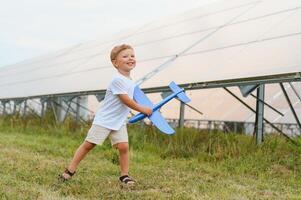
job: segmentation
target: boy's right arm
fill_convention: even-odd
[[[135,111],[141,112],[147,115],[148,116],[152,114],[152,109],[148,107],[142,106],[140,105],[130,98],[129,97],[127,94],[118,94],[119,99],[127,106],[132,109],[137,110]]]

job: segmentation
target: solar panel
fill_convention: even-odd
[[[172,17],[121,32],[112,36],[81,44],[13,65],[0,68],[0,99],[4,99],[68,93],[85,91],[104,90],[112,76],[116,73],[109,60],[109,52],[114,45],[122,43],[128,43],[134,46],[137,56],[137,66],[133,73],[133,79],[140,80],[142,88],[152,88],[166,86],[169,82],[174,81],[178,84],[186,84],[200,82],[225,81],[238,79],[242,81],[252,77],[261,77],[277,75],[283,75],[301,72],[301,58],[299,54],[301,47],[301,3],[297,0],[284,1],[280,0],[263,0],[259,1],[243,0],[236,0],[232,1],[221,1]]]

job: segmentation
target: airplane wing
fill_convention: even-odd
[[[134,90],[134,100],[139,104],[144,105],[142,106],[147,106],[151,108],[153,108],[153,104],[144,93],[139,87],[140,86],[136,86]]]
[[[153,115],[148,116],[148,117],[156,127],[162,131],[162,132],[168,134],[172,134],[176,132],[170,127],[170,126],[160,113],[159,111],[156,111],[151,114]],[[153,104],[139,87],[140,86],[136,86],[134,90],[134,100],[138,103],[144,106],[149,106],[147,107],[153,108],[154,106]]]
[[[153,112],[151,116],[148,117],[156,127],[162,131],[162,132],[167,134],[171,134],[175,133],[175,132],[170,126],[160,113],[159,111],[154,111],[156,112]]]

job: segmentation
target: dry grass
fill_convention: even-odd
[[[118,159],[117,152],[111,148],[108,141],[103,145],[93,150],[80,165],[78,171],[73,180],[66,183],[61,183],[56,180],[57,175],[61,172],[70,160],[75,150],[82,141],[89,126],[75,128],[69,125],[43,128],[31,122],[25,126],[15,125],[7,125],[6,121],[0,121],[0,167],[0,199],[153,199],[301,199],[301,149],[276,136],[267,137],[264,144],[259,147],[255,146],[251,137],[231,134],[199,132],[191,129],[178,130],[176,135],[171,137],[165,136],[148,127],[130,127],[129,131],[131,144],[131,173],[139,182],[133,190],[121,189],[118,180]]]

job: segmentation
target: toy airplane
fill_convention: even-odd
[[[145,118],[146,117],[148,117],[157,128],[164,133],[168,134],[172,134],[175,132],[170,126],[160,113],[159,110],[161,107],[172,99],[176,97],[181,101],[187,104],[190,100],[183,91],[185,90],[181,88],[173,82],[172,81],[169,85],[169,86],[173,93],[167,97],[157,104],[155,105],[150,101],[141,89],[137,86],[135,87],[134,94],[134,100],[138,103],[144,106],[146,106],[152,108],[153,112],[150,116],[148,116],[142,113],[140,113],[136,115],[129,119],[129,123],[134,123]]]

